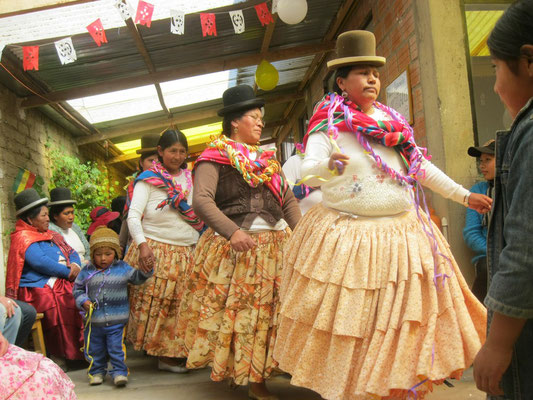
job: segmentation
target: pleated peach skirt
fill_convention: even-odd
[[[437,278],[437,287],[434,282],[434,259],[430,242],[414,211],[391,217],[373,218],[356,218],[317,204],[302,218],[287,246],[282,279],[280,323],[274,354],[280,368],[292,375],[291,384],[311,388],[326,399],[360,400],[386,398],[397,399],[421,398],[436,384],[450,377],[459,378],[465,368],[469,367],[485,339],[486,310],[471,293],[440,231],[433,225],[438,248],[450,261],[438,256],[438,272],[450,275],[448,279]]]

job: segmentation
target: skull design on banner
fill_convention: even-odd
[[[245,30],[245,23],[244,19],[243,12],[242,10],[238,10],[236,11],[231,11],[229,12],[230,16],[234,29],[235,33],[238,34],[243,33]]]
[[[171,20],[171,33],[181,35],[185,34],[184,33],[185,17],[185,13],[180,11],[174,10],[170,10]]]
[[[58,55],[62,65],[68,64],[73,62],[77,60],[77,55],[70,37],[54,42]]]
[[[128,4],[126,0],[116,0],[114,6],[115,4],[115,6],[119,12],[123,20],[125,21],[128,19],[132,18],[134,11],[132,7]]]

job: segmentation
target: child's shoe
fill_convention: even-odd
[[[96,374],[94,375],[89,375],[89,384],[92,385],[98,385],[102,384],[104,379],[104,375],[102,374]]]
[[[123,375],[116,375],[114,378],[114,385],[118,387],[122,387],[126,385],[128,382],[128,377]]]

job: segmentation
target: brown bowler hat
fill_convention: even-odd
[[[372,65],[378,67],[385,65],[386,59],[380,56],[376,56],[376,43],[374,33],[362,30],[354,30],[342,33],[338,36],[336,44],[336,50],[337,58],[327,62],[327,66],[330,71],[344,66],[361,64]]]
[[[160,138],[160,135],[156,134],[149,134],[141,137],[141,148],[137,150],[136,151],[137,154],[141,154],[149,152],[156,152],[157,150],[158,143]]]

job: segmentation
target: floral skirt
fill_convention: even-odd
[[[182,346],[182,338],[178,337],[177,326],[178,311],[183,292],[184,279],[188,270],[192,264],[193,246],[180,246],[163,243],[147,238],[147,242],[153,252],[155,259],[154,276],[141,285],[131,285],[129,289],[130,313],[126,337],[132,343],[135,350],[145,350],[148,355],[170,357],[181,357],[179,350]],[[124,260],[134,268],[138,268],[139,249],[133,242]]]
[[[281,292],[282,307],[274,357],[280,368],[292,375],[291,384],[312,389],[326,399],[354,400],[423,398],[435,383],[440,383],[447,378],[460,378],[463,370],[469,367],[485,339],[486,310],[470,291],[450,251],[449,246],[436,226],[432,225],[438,251],[449,259],[439,256],[436,275],[431,243],[414,211],[395,216],[378,218],[357,218],[317,204],[302,218],[286,249]],[[450,276],[443,280],[439,274]]]
[[[68,400],[74,400],[77,398],[74,392],[74,384],[66,374],[53,362],[49,359],[39,354],[27,351],[13,345],[9,345],[6,355],[0,357],[0,399],[21,400],[40,400],[45,399]]]
[[[283,249],[290,235],[290,229],[283,231],[272,231],[250,234],[258,246],[246,252],[236,252],[231,249],[230,242],[223,237],[214,234],[213,229],[208,229],[201,237],[196,250],[194,267],[189,277],[180,311],[179,325],[184,334],[184,353],[188,355],[187,368],[212,367],[211,379],[219,381],[229,378],[239,385],[245,385],[249,382],[261,382],[270,376],[276,365],[272,357],[278,324],[279,302],[279,294]]]

